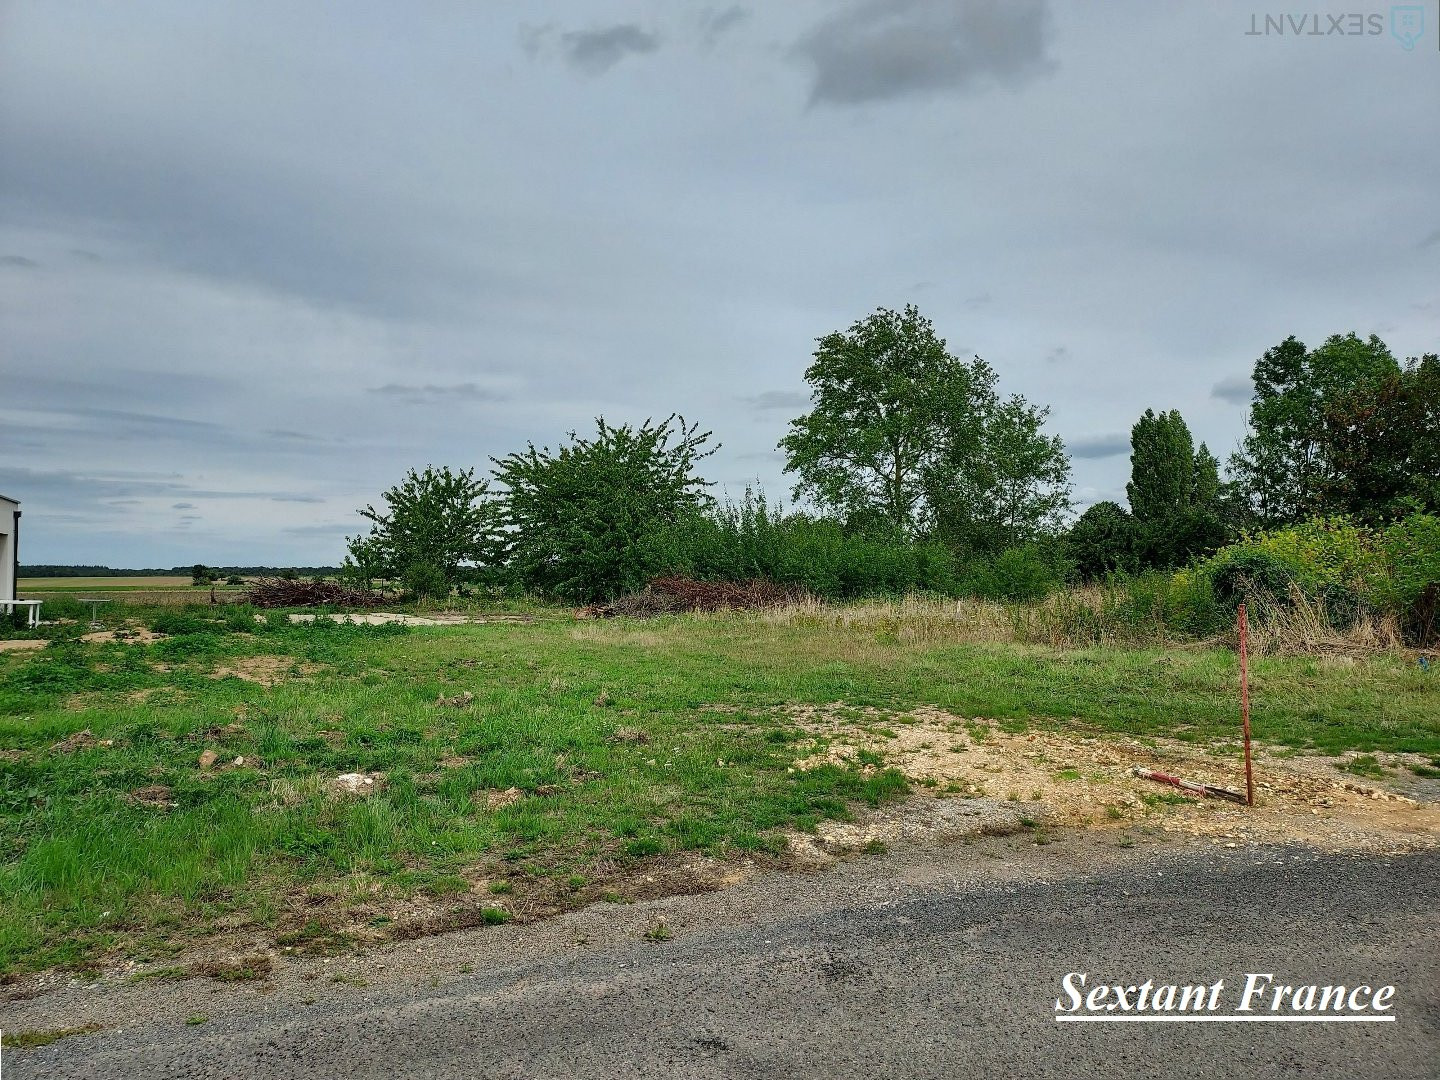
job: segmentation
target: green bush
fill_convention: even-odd
[[[1440,591],[1440,518],[1418,513],[1378,531],[1345,519],[1317,519],[1266,533],[1249,536],[1176,576],[1177,581],[1207,583],[1215,603],[1231,610],[1242,600],[1257,606],[1257,615],[1286,608],[1297,594],[1320,605],[1330,625],[1342,629],[1366,614],[1379,613],[1397,616],[1408,639],[1423,641],[1434,635],[1436,598]]]
[[[986,599],[1006,601],[1029,601],[1041,599],[1063,586],[1071,568],[1060,545],[1029,544],[1003,551],[991,559],[974,562],[963,577],[963,593]]]
[[[1378,591],[1380,601],[1387,607],[1402,609],[1416,602],[1429,586],[1440,583],[1440,517],[1418,513],[1395,523],[1384,531],[1381,540],[1388,573]]]
[[[1247,601],[1282,607],[1291,604],[1293,586],[1297,586],[1297,574],[1289,564],[1267,551],[1253,548],[1235,547],[1222,550],[1208,563],[1207,572],[1211,594],[1218,603],[1232,607]]]
[[[440,599],[449,595],[450,585],[444,570],[433,562],[417,561],[406,567],[401,575],[401,582],[406,591],[418,599]]]
[[[770,508],[763,492],[747,491],[742,499],[687,516],[652,536],[646,562],[670,572],[688,575],[703,580],[745,580],[758,578],[801,587],[820,597],[839,599],[923,592],[960,596],[956,559],[947,547],[937,542],[912,540],[882,532],[849,532],[836,520]]]

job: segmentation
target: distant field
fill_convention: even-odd
[[[179,587],[192,588],[190,576],[101,576],[97,577],[43,577],[33,578],[21,577],[17,584],[17,591],[38,591],[45,592],[90,590],[143,589],[150,590]]]

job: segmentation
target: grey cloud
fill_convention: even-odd
[[[480,386],[471,382],[449,385],[424,384],[420,385],[391,383],[367,389],[368,393],[387,397],[404,404],[435,404],[454,401],[495,402],[506,400],[504,395]]]
[[[1418,243],[1417,247],[1422,250],[1440,244],[1440,227],[1431,232]]]
[[[270,498],[270,493],[251,490],[223,490],[197,487],[187,483],[180,474],[118,470],[51,469],[45,470],[0,465],[0,491],[7,491],[24,501],[32,499],[50,501],[67,505],[92,505],[104,502],[116,504],[127,497],[174,498],[184,501],[214,499],[245,499]]]
[[[20,255],[7,254],[0,257],[0,266],[2,266],[25,269],[38,269],[40,264],[34,260]]]
[[[1049,351],[1045,357],[1046,362],[1054,364],[1063,362],[1069,359],[1069,350],[1064,346],[1057,346]]]
[[[567,61],[574,67],[591,75],[603,74],[627,56],[651,53],[657,50],[660,42],[657,36],[631,23],[600,28],[562,33],[561,38]]]
[[[702,45],[708,48],[713,46],[719,38],[749,18],[751,13],[745,8],[738,5],[734,5],[721,11],[708,9],[701,14],[701,25]]]
[[[196,508],[195,503],[185,502],[173,503],[171,508],[178,510],[192,510]]]
[[[1128,453],[1131,449],[1129,436],[1117,433],[1088,436],[1065,441],[1066,449],[1072,457],[1086,459],[1101,459]]]
[[[754,409],[763,411],[783,409],[796,409],[808,407],[812,399],[808,393],[795,391],[767,391],[756,395],[742,397],[739,400]]]
[[[1043,0],[864,0],[830,16],[803,36],[795,45],[792,53],[810,63],[815,71],[810,96],[811,104],[850,105],[939,92],[966,92],[990,82],[1013,88],[1048,71],[1054,66],[1047,58],[1048,10]]]
[[[270,497],[272,502],[318,504],[326,502],[324,498],[312,495],[296,494],[283,494]]]
[[[1210,394],[1212,398],[1239,405],[1248,404],[1253,396],[1253,385],[1249,376],[1232,376],[1217,382],[1212,388]]]
[[[967,298],[963,301],[962,306],[965,310],[972,311],[977,310],[992,303],[993,297],[988,293],[982,293]]]

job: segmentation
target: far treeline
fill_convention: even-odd
[[[1440,577],[1440,545],[1434,515],[1440,502],[1440,360],[1433,354],[1401,361],[1376,336],[1336,335],[1312,350],[1291,336],[1256,361],[1247,434],[1224,466],[1175,410],[1147,410],[1132,427],[1128,506],[1103,501],[1072,517],[1069,457],[1060,438],[1045,431],[1050,409],[998,391],[998,374],[983,360],[957,358],[914,306],[883,310],[820,339],[805,375],[812,403],[780,442],[796,500],[816,509],[783,509],[756,490],[735,501],[716,502],[698,468],[714,450],[711,433],[679,417],[618,427],[597,419],[593,435],[492,459],[488,476],[446,466],[412,470],[375,505],[360,510],[371,530],[350,540],[341,575],[361,585],[383,578],[429,597],[476,585],[584,602],[612,599],[667,573],[719,580],[766,579],[834,598],[913,592],[1012,600],[1037,599],[1068,583],[1164,576],[1207,595],[1212,622],[1235,597],[1236,578],[1263,580],[1282,604],[1298,590],[1349,591],[1352,609],[1374,603],[1411,608]],[[1335,544],[1366,549],[1369,585],[1336,566],[1361,557],[1328,550]],[[1398,591],[1373,584],[1399,575],[1408,583]],[[1289,529],[1306,539],[1277,541]]]
[[[93,565],[20,564],[19,576],[23,578],[106,577],[168,577],[189,576],[196,578],[203,576],[196,571],[202,571],[206,582],[231,577],[261,577],[290,576],[324,577],[338,574],[339,567],[331,566],[297,567],[239,566],[208,567],[198,564],[167,568],[124,569]]]

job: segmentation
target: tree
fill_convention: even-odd
[[[1170,568],[1226,543],[1227,537],[1218,462],[1203,442],[1197,450],[1186,422],[1176,409],[1158,414],[1148,408],[1132,429],[1131,481],[1126,485],[1137,540],[1136,553],[1141,564]]]
[[[203,564],[194,564],[192,571],[192,586],[202,586],[210,583],[213,579],[213,575],[209,568]]]
[[[385,507],[382,512],[370,504],[356,512],[373,524],[369,535],[348,539],[347,573],[354,579],[366,580],[378,576],[424,582],[429,590],[440,591],[435,581],[444,582],[444,592],[458,582],[462,565],[490,562],[495,556],[497,543],[498,507],[489,496],[487,480],[476,478],[474,469],[460,470],[427,466],[422,474],[410,469],[402,481],[382,495]]]
[[[842,331],[821,338],[805,377],[812,390],[812,411],[795,421],[779,446],[786,452],[786,470],[797,475],[794,497],[810,496],[856,531],[880,528],[908,536],[932,533],[974,554],[992,554],[1028,540],[1057,524],[1069,501],[1069,465],[1061,440],[1041,432],[1049,410],[1032,406],[1018,395],[1002,400],[996,392],[997,373],[978,356],[967,363],[950,354],[930,322],[912,305],[899,312],[882,309]]]
[[[706,482],[695,473],[697,463],[715,451],[704,446],[712,435],[674,415],[659,424],[610,426],[600,417],[595,438],[583,439],[570,432],[570,444],[553,451],[530,444],[526,451],[495,459],[494,478],[505,487],[503,502],[510,539],[511,565],[522,582],[555,595],[581,601],[605,599],[640,586],[665,568],[655,543],[661,532],[711,504]]]
[[[1317,457],[1322,463],[1316,486],[1317,499],[1330,512],[1350,515],[1374,526],[1416,512],[1433,512],[1440,508],[1440,357],[1431,354],[1419,359],[1409,358],[1404,366],[1371,382],[1334,395],[1327,404],[1317,435]]]
[[[1222,500],[1223,486],[1220,476],[1218,460],[1211,452],[1202,440],[1195,454],[1192,498],[1195,505],[1207,508],[1217,506]]]
[[[375,580],[386,576],[386,558],[382,540],[377,531],[370,534],[347,538],[347,554],[340,568],[340,578],[347,583],[366,589],[372,588]]]
[[[1057,529],[1070,505],[1070,463],[1061,438],[1042,433],[1050,409],[1033,406],[1016,394],[1004,401],[982,400],[979,407],[981,417],[978,437],[952,447],[929,476],[927,499],[933,511],[937,534],[967,554],[989,556],[1026,543]]]
[[[1093,580],[1115,571],[1133,571],[1138,568],[1138,531],[1132,515],[1123,507],[1112,501],[1102,501],[1092,505],[1075,521],[1066,537],[1067,552],[1082,579]]]
[[[1181,414],[1175,410],[1159,414],[1148,408],[1132,428],[1131,478],[1126,489],[1131,511],[1138,525],[1146,527],[1171,521],[1190,506],[1195,488],[1196,458],[1192,436]]]
[[[812,390],[812,411],[790,423],[790,431],[779,444],[786,455],[786,471],[796,474],[795,498],[809,497],[853,524],[882,524],[909,535],[929,526],[932,508],[926,493],[938,487],[937,469],[945,458],[953,459],[979,439],[980,403],[993,386],[995,375],[979,358],[968,364],[949,354],[930,322],[911,304],[900,313],[882,308],[844,331],[823,336],[804,375]]]
[[[1247,432],[1240,450],[1231,457],[1230,470],[1258,524],[1268,528],[1334,512],[1333,497],[1335,474],[1324,448],[1326,419],[1346,398],[1373,399],[1385,382],[1399,373],[1400,366],[1383,341],[1373,335],[1364,341],[1354,333],[1332,336],[1313,352],[1292,335],[1257,359],[1252,376],[1254,391]]]

